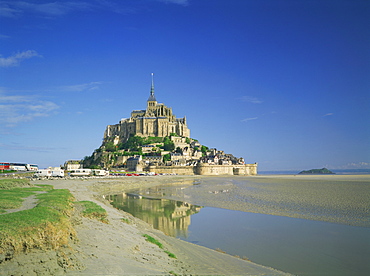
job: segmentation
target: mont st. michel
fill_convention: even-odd
[[[153,73],[152,80],[149,98],[148,98],[145,110],[132,110],[130,118],[121,119],[118,124],[110,125],[106,127],[102,144],[99,148],[95,150],[91,156],[87,157],[83,160],[84,167],[93,168],[108,168],[106,169],[118,168],[125,169],[129,171],[140,171],[160,173],[172,173],[184,175],[257,175],[257,163],[253,164],[245,164],[244,159],[235,157],[215,148],[209,148],[201,144],[198,140],[190,138],[190,131],[187,125],[186,117],[177,119],[171,108],[162,103],[157,102],[154,90]]]

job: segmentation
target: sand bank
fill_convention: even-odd
[[[52,275],[64,274],[63,269],[69,267],[68,275],[168,275],[172,274],[185,275],[285,275],[284,273],[202,247],[169,237],[129,214],[115,209],[104,199],[104,195],[138,191],[150,196],[184,201],[198,205],[224,208],[243,211],[327,221],[359,226],[369,227],[370,197],[368,190],[370,183],[370,176],[330,175],[320,176],[298,175],[278,176],[260,175],[235,177],[183,176],[131,177],[99,179],[80,179],[35,181],[34,184],[50,184],[57,188],[69,189],[78,201],[87,200],[95,202],[107,210],[110,223],[106,224],[86,218],[78,218],[75,226],[79,242],[72,245],[71,251],[57,252],[31,253],[13,260],[9,272],[20,267],[48,267]],[[164,250],[146,241],[142,234],[148,234],[156,238],[164,245]],[[51,265],[56,263],[61,254],[67,254],[67,263],[59,264],[59,268]],[[176,255],[177,259],[171,258],[164,252],[166,250]],[[125,223],[122,218],[129,220],[130,224]]]
[[[152,187],[162,184],[192,182],[195,177],[127,177],[118,179],[106,179],[38,181],[34,184],[50,184],[57,188],[69,189],[75,197],[77,201],[88,200],[95,202],[108,211],[109,225],[94,220],[83,218],[77,222],[75,228],[79,242],[72,245],[74,252],[70,257],[79,265],[74,268],[84,270],[70,270],[66,275],[182,275],[289,275],[282,272],[231,256],[173,238],[165,235],[144,222],[112,207],[109,203],[104,201],[102,195],[110,193],[129,191],[144,187]],[[148,234],[158,239],[163,244],[164,249],[146,241],[142,234]],[[165,250],[175,254],[177,258],[170,258]],[[129,220],[130,224],[125,223],[122,218]],[[37,260],[37,254],[33,259]]]
[[[235,177],[225,176],[214,177],[210,176],[205,176],[189,178],[175,178],[178,185],[166,187],[165,183],[162,187],[152,189],[144,188],[137,191],[148,196],[184,201],[196,205],[223,208],[233,210],[314,220],[364,227],[370,227],[370,196],[369,192],[370,186],[370,175],[260,175],[256,176],[239,176]]]

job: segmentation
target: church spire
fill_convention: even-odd
[[[154,73],[151,73],[152,80],[151,81],[151,86],[150,97],[149,95],[148,101],[156,101],[156,99],[154,93]]]

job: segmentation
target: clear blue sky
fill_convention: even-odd
[[[100,146],[105,128],[108,124],[116,124],[120,119],[129,117],[132,110],[145,109],[150,90],[151,72],[155,73],[155,91],[157,100],[171,107],[177,117],[187,116],[192,138],[196,138],[204,145],[226,151],[251,163],[258,162],[260,170],[298,170],[324,167],[332,168],[370,168],[370,102],[370,65],[370,2],[366,0],[114,0],[69,0],[21,1],[0,1],[0,161],[36,163],[40,167],[57,166],[70,159],[82,159]]]

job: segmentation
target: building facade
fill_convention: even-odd
[[[94,166],[99,166],[106,169],[113,168],[124,168],[130,171],[145,171],[153,173],[168,173],[186,175],[198,174],[201,175],[257,175],[257,163],[253,164],[245,164],[244,158],[236,158],[231,154],[227,154],[223,151],[203,146],[198,140],[190,138],[190,131],[187,125],[186,117],[178,118],[174,115],[171,108],[157,102],[154,92],[154,84],[152,80],[150,93],[145,110],[133,110],[129,119],[121,119],[118,124],[107,126],[105,131],[102,145],[99,149],[95,150],[91,157],[85,158],[84,163],[85,167]],[[145,144],[136,145],[134,144],[123,145],[133,135],[144,137],[166,137],[166,139],[145,139]]]
[[[180,118],[176,118],[172,111],[172,108],[166,106],[162,103],[158,103],[154,94],[154,88],[153,77],[152,80],[150,95],[147,101],[147,106],[145,110],[135,110],[131,112],[131,117],[127,119],[121,119],[119,123],[114,125],[108,125],[104,134],[104,142],[112,142],[115,144],[126,142],[131,135],[136,135],[144,137],[152,136],[153,137],[164,137],[169,136],[172,132],[182,137],[190,137],[190,131],[187,126],[186,117]]]

